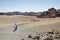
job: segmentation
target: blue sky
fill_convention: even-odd
[[[49,8],[53,7],[57,9],[60,9],[60,0],[0,0],[0,12],[7,12],[11,11],[9,12],[16,11],[26,12],[24,11],[28,12],[33,11],[37,12],[40,11],[44,11],[48,9]]]

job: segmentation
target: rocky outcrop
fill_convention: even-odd
[[[28,39],[35,40],[60,40],[60,32],[53,32],[56,30],[49,32],[42,32],[38,33],[34,36],[32,35],[28,35]]]
[[[43,12],[39,15],[36,16],[39,18],[51,18],[60,17],[60,10],[56,10],[55,8],[51,8],[49,9],[47,10],[49,11],[45,11]]]

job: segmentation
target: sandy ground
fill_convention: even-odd
[[[27,37],[30,33],[31,35],[35,36],[37,31],[39,34],[39,32],[52,31],[52,29],[56,29],[55,30],[60,32],[60,18],[38,18],[30,16],[25,16],[17,15],[19,16],[15,15],[11,16],[2,15],[4,16],[0,15],[0,40],[21,40],[22,38],[26,40],[28,40]],[[18,26],[17,29],[14,33],[13,31],[15,27],[14,23],[15,25],[15,22]],[[30,40],[31,40],[31,39],[30,38]]]

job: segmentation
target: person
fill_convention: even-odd
[[[12,31],[15,32],[16,31],[18,26],[17,25],[15,22],[15,29]]]

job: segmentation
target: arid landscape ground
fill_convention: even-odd
[[[38,18],[34,16],[30,16],[16,15],[9,16],[5,15],[0,15],[0,40],[22,40],[20,39],[24,40],[22,39],[29,40],[33,40],[31,39],[26,38],[29,36],[27,35],[31,35],[30,34],[34,36],[37,34],[35,33],[45,32],[49,32],[53,30],[54,29],[56,33],[56,31],[60,32],[60,18],[59,17],[53,18]],[[15,28],[15,22],[17,26],[17,29],[14,33],[13,31]]]

